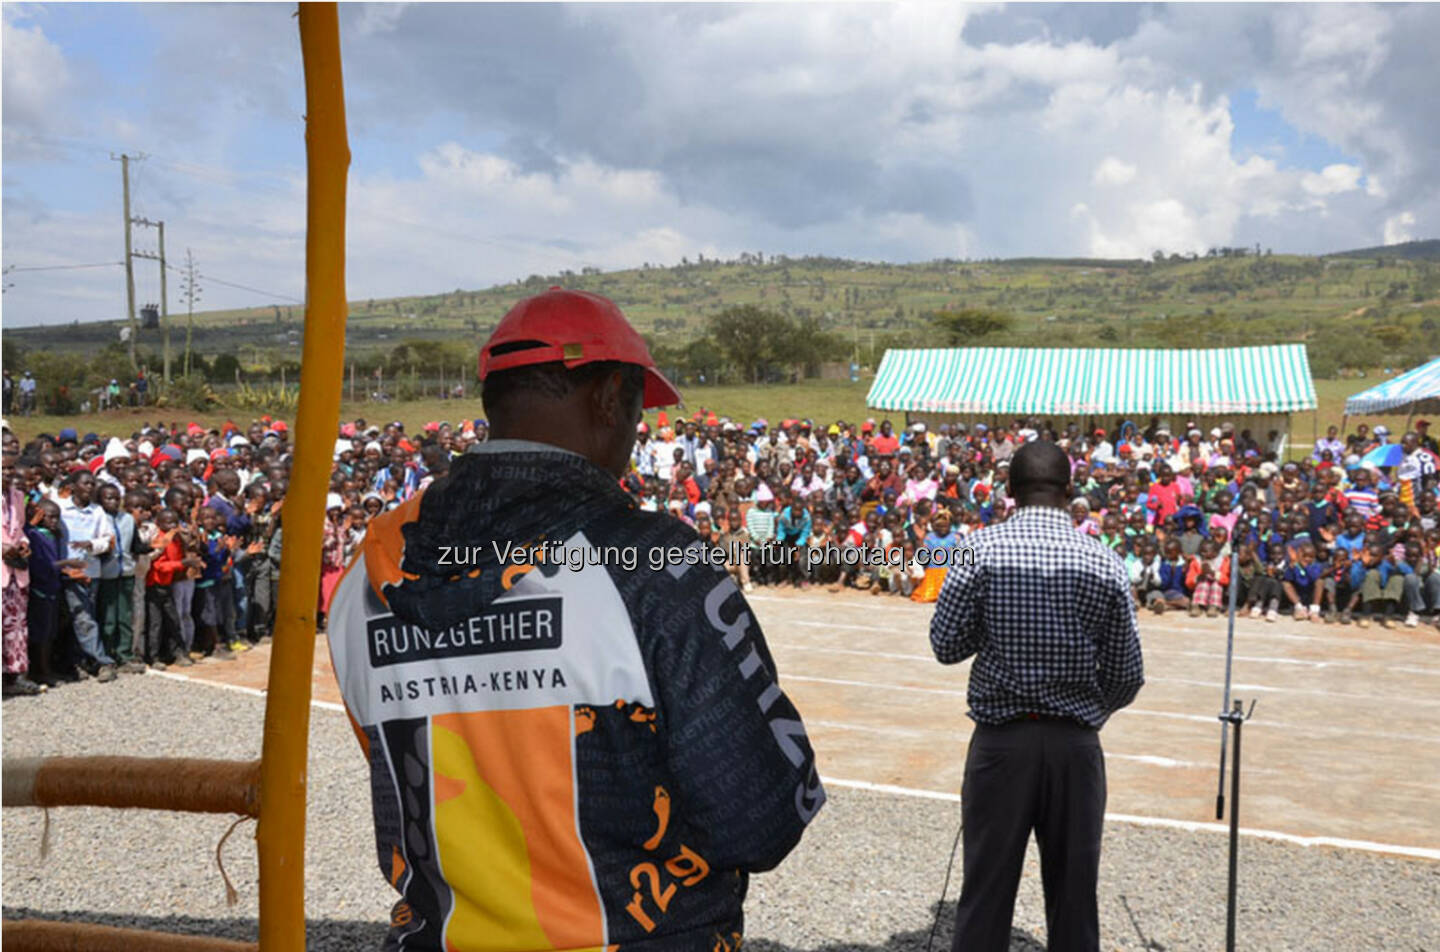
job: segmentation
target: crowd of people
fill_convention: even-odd
[[[151,403],[150,382],[146,369],[142,368],[123,386],[117,378],[111,378],[107,384],[76,394],[69,385],[60,385],[42,408],[38,380],[30,370],[24,370],[18,380],[8,368],[0,373],[0,409],[6,417],[13,415],[28,417],[40,412],[73,412],[88,413],[94,410],[103,411],[127,406],[138,409]]]
[[[890,421],[734,420],[703,411],[641,423],[624,486],[642,509],[668,512],[725,552],[736,584],[843,587],[931,602],[965,537],[1007,518],[1015,508],[1007,487],[1009,460],[1019,445],[1034,439],[1058,442],[1073,464],[1073,526],[1125,560],[1138,606],[1216,616],[1226,608],[1232,564],[1239,575],[1239,608],[1251,616],[1362,625],[1440,623],[1440,522],[1436,443],[1422,419],[1395,444],[1383,425],[1342,436],[1334,426],[1301,461],[1278,459],[1274,442],[1226,424],[1205,432],[1191,422],[1175,430],[1159,418],[1091,429],[1036,420],[895,428]],[[293,451],[286,422],[265,417],[247,425],[147,424],[124,437],[63,430],[21,443],[7,426],[3,433],[4,686],[6,694],[32,694],[69,681],[232,657],[270,638],[282,552],[282,516]],[[372,517],[409,499],[447,471],[451,459],[488,436],[484,419],[427,423],[414,435],[398,422],[375,426],[362,419],[343,424],[335,439],[317,606],[321,627],[330,596]]]

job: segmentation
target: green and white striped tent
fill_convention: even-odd
[[[866,400],[869,408],[910,414],[958,417],[1023,416],[1078,418],[1101,415],[1184,414],[1196,417],[1279,415],[1316,408],[1316,397],[1304,345],[1286,345],[1199,350],[1060,349],[1022,348],[900,349],[887,350]]]

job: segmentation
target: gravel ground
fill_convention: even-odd
[[[213,852],[231,817],[75,809],[51,811],[50,857],[40,860],[41,812],[14,808],[3,813],[3,905],[6,918],[33,915],[254,939],[258,896],[252,824],[242,825],[225,846],[225,866],[241,895],[237,906],[227,907]],[[832,788],[829,802],[799,848],[778,871],[752,879],[746,944],[765,950],[921,950],[926,946],[958,816],[957,803]],[[1440,864],[1351,851],[1303,847],[1249,838],[1242,840],[1240,946],[1268,950],[1440,950]],[[145,756],[257,757],[264,701],[244,694],[153,677],[128,676],[109,686],[86,681],[38,698],[9,699],[2,707],[5,755],[132,753]],[[344,715],[314,709],[312,719],[307,881],[311,950],[377,949],[392,896],[375,865],[365,769]],[[1226,837],[1112,823],[1107,827],[1099,898],[1104,949],[1215,949],[1223,946]],[[1012,951],[1044,948],[1043,902],[1033,844],[1017,902]],[[953,903],[948,898],[934,947],[948,949]],[[958,892],[958,868],[948,896]]]

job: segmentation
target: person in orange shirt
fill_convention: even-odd
[[[1207,539],[1201,543],[1198,554],[1191,559],[1186,576],[1186,584],[1192,594],[1189,615],[1198,616],[1203,610],[1208,617],[1218,617],[1224,602],[1230,578],[1230,561],[1219,554],[1219,545],[1213,539]]]
[[[165,508],[156,513],[155,522],[158,533],[151,545],[153,553],[149,569],[145,577],[146,621],[141,657],[146,664],[158,670],[164,670],[167,664],[162,659],[169,653],[172,659],[169,663],[181,666],[194,665],[182,641],[180,620],[173,595],[172,585],[178,579],[183,579],[187,568],[185,547],[178,531],[179,520],[173,509]]]

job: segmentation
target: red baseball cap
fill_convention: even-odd
[[[489,373],[542,363],[562,362],[568,370],[596,361],[614,361],[639,365],[645,369],[644,408],[668,406],[680,403],[680,393],[658,370],[642,338],[612,301],[596,294],[553,287],[549,291],[520,301],[504,316],[479,353],[479,377],[483,381]],[[498,346],[521,342],[538,342],[542,345],[495,354]]]

